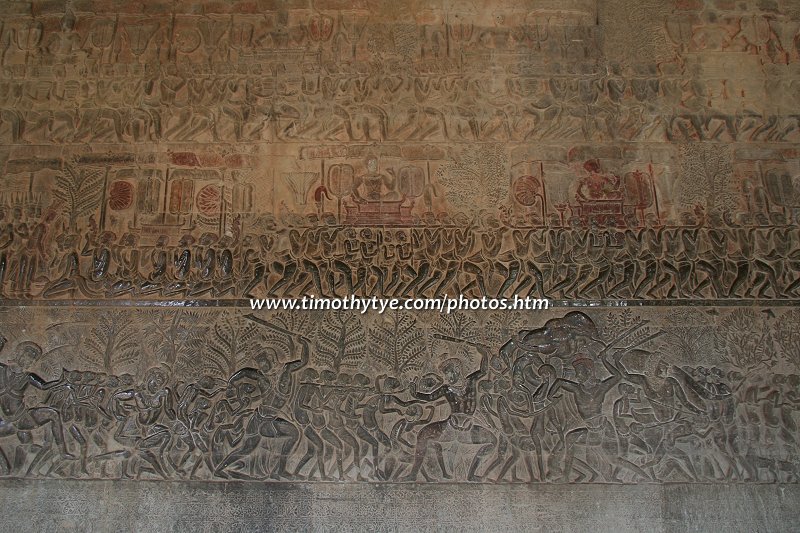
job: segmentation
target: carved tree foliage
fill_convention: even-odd
[[[321,313],[315,311],[303,313],[279,311],[264,318],[285,332],[260,325],[260,340],[264,346],[268,346],[275,351],[276,357],[280,360],[285,357],[289,359],[294,359],[299,356],[299,352],[290,355],[291,346],[289,334],[303,335],[313,342],[317,334],[317,326],[321,320]],[[294,346],[294,350],[299,350],[300,346]]]
[[[278,325],[290,332],[298,334],[302,333],[308,337],[312,334],[317,324],[322,320],[322,313],[315,311],[299,313],[298,312],[278,311],[270,318]]]
[[[478,342],[477,319],[469,314],[465,313],[453,313],[446,315],[442,315],[440,319],[434,323],[432,330],[434,334],[430,343],[432,356],[438,353],[453,353],[454,356],[467,356],[466,344],[462,343],[456,343],[455,340],[470,342]]]
[[[713,327],[702,321],[695,320],[696,314],[689,312],[672,313],[669,319],[671,323],[670,327],[664,329],[664,340],[671,352],[680,357],[681,361],[692,361],[706,358],[708,354],[713,353],[714,343],[714,331]]]
[[[383,322],[377,321],[370,330],[370,356],[378,365],[398,375],[408,372],[419,370],[423,367],[426,348],[423,331],[417,327],[417,321],[408,314],[402,313],[399,310],[385,316]]]
[[[737,309],[721,320],[717,333],[717,339],[718,347],[722,349],[726,360],[734,366],[744,371],[750,371],[763,365],[768,366],[774,366],[778,361],[773,357],[774,351],[774,342],[772,333],[768,325],[751,309]]]
[[[8,307],[0,309],[0,324],[3,326],[0,329],[0,339],[3,339],[7,344],[6,348],[9,348],[15,343],[11,341],[21,340],[26,337],[25,335],[32,322],[34,315],[31,309],[22,307]]]
[[[138,327],[130,321],[131,315],[123,310],[99,313],[95,316],[96,324],[89,332],[78,352],[79,357],[109,374],[113,374],[119,368],[134,363],[140,354],[141,334]]]
[[[100,204],[104,190],[103,184],[107,170],[93,167],[79,170],[68,164],[56,177],[53,194],[62,204],[63,213],[68,216],[70,228],[75,228],[78,219],[92,213]]]
[[[722,146],[707,145],[703,143],[694,143],[681,147],[681,162],[680,173],[676,187],[676,198],[679,204],[686,206],[700,204],[712,211],[721,213],[734,211],[738,205],[738,194],[734,185],[733,165],[730,150]]]
[[[519,331],[525,327],[525,322],[518,313],[511,313],[507,311],[498,311],[491,314],[484,323],[480,331],[483,343],[490,345],[502,345],[509,339],[514,337]]]
[[[441,167],[437,172],[437,182],[444,186],[449,201],[455,208],[474,209],[474,205],[498,205],[507,195],[509,186],[508,181],[508,158],[502,145],[479,145],[481,146],[463,152],[458,159],[445,167]]]
[[[800,368],[800,310],[795,309],[790,312],[775,324],[775,340],[782,350],[784,358],[796,367]]]
[[[205,338],[208,327],[205,322],[207,318],[206,314],[190,310],[180,309],[168,314],[157,311],[143,313],[144,324],[142,332],[157,361],[168,364],[177,374],[190,369],[196,364],[205,343]]]
[[[221,313],[208,331],[202,357],[196,368],[205,374],[210,374],[225,379],[229,378],[234,373],[256,354],[261,344],[262,334],[261,327],[252,321],[244,320],[229,312]]]
[[[366,351],[366,336],[360,314],[340,310],[328,313],[322,321],[318,333],[314,355],[315,361],[321,365],[329,367],[338,373],[342,367],[353,368],[358,367],[365,357]]]
[[[604,331],[604,336],[611,336],[614,332],[629,328],[641,322],[641,317],[634,315],[631,309],[627,309],[620,311],[610,311],[606,316]]]

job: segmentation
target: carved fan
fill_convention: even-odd
[[[221,192],[218,186],[214,185],[207,185],[198,192],[196,200],[196,204],[199,211],[204,214],[209,216],[218,214],[220,210],[221,198]]]
[[[158,23],[149,23],[144,22],[122,26],[127,36],[131,52],[137,58],[145,52],[153,36],[159,28]]]
[[[626,203],[642,209],[648,208],[653,205],[653,196],[650,182],[647,176],[639,171],[634,171],[626,174],[624,178],[624,194]]]
[[[514,199],[520,204],[524,206],[529,207],[535,204],[537,199],[540,195],[541,189],[541,184],[538,178],[530,175],[519,177],[514,183],[513,190]]]
[[[163,182],[152,175],[145,180],[140,181],[138,187],[137,208],[140,213],[145,214],[152,214],[157,212],[159,207]]]
[[[318,178],[318,173],[314,172],[293,172],[291,173],[284,173],[283,177],[293,195],[294,201],[296,205],[306,205],[308,193]]]
[[[112,183],[108,195],[109,207],[114,211],[126,210],[132,205],[134,196],[134,186],[128,181],[119,180]]]

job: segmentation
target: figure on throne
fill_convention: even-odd
[[[606,174],[602,172],[600,164],[596,158],[585,162],[583,166],[588,175],[581,178],[578,183],[575,195],[578,203],[578,212],[583,225],[587,226],[594,222],[601,226],[624,226],[624,193],[621,178],[613,173]]]
[[[403,199],[401,195],[397,190],[397,181],[393,170],[389,168],[388,173],[383,173],[378,170],[378,162],[376,158],[371,157],[366,160],[367,172],[356,178],[352,194],[352,200],[357,203],[374,202],[385,202],[400,201]]]
[[[383,224],[410,224],[413,201],[399,190],[398,181],[393,170],[389,169],[386,173],[380,171],[377,158],[369,157],[366,161],[366,172],[355,179],[351,193],[345,198],[346,222],[358,225]]]
[[[598,160],[594,159],[585,162],[583,166],[588,173],[588,176],[582,178],[579,182],[576,194],[578,201],[609,200],[614,200],[622,198],[621,181],[619,177],[613,174],[603,174]]]

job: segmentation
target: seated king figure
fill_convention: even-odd
[[[366,172],[355,179],[350,195],[343,200],[346,212],[345,223],[357,225],[369,225],[380,224],[403,225],[410,224],[412,220],[411,213],[414,204],[413,200],[398,190],[398,181],[391,169],[384,173],[379,171],[377,158],[369,157],[366,161]]]
[[[352,192],[352,200],[357,203],[374,202],[390,202],[403,200],[400,194],[396,189],[396,179],[393,174],[393,171],[388,171],[392,176],[379,172],[377,158],[371,157],[366,160],[367,172],[357,177]]]

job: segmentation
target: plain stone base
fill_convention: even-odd
[[[403,484],[251,483],[211,483],[1,480],[0,487],[1,530],[17,533],[21,531],[261,531],[265,530],[376,531],[416,530],[441,531],[615,531],[787,531],[800,529],[800,485],[750,484],[537,485]]]

